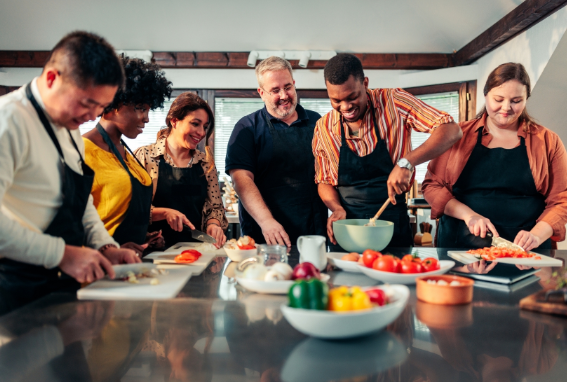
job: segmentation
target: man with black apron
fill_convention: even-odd
[[[236,125],[229,141],[226,159],[226,171],[233,179],[236,191],[240,198],[239,211],[242,234],[250,236],[259,243],[277,244],[289,246],[296,243],[298,237],[302,235],[325,235],[325,224],[327,217],[327,209],[319,197],[314,179],[314,159],[311,148],[314,126],[320,115],[297,104],[298,99],[293,78],[291,65],[284,59],[277,57],[270,57],[259,64],[256,69],[259,86],[258,91],[267,107],[242,118]]]
[[[73,32],[62,39],[52,51],[40,77],[16,91],[0,98],[0,315],[52,292],[77,290],[81,282],[92,282],[107,275],[115,277],[111,264],[140,261],[131,250],[119,249],[116,242],[108,235],[92,203],[90,192],[94,174],[83,162],[84,145],[77,127],[84,122],[95,118],[112,99],[123,80],[123,71],[113,48],[99,36],[83,32]],[[86,55],[93,61],[80,59]],[[102,69],[97,62],[106,62]]]
[[[441,154],[452,146],[463,134],[448,114],[434,109],[401,89],[368,89],[368,78],[364,76],[362,65],[358,58],[349,54],[340,54],[330,59],[325,68],[324,73],[328,94],[334,109],[318,121],[313,142],[313,151],[315,155],[316,179],[320,196],[332,213],[327,222],[327,233],[335,245],[332,223],[342,219],[365,219],[373,217],[388,198],[392,201],[379,219],[394,222],[394,233],[389,247],[408,247],[413,245],[413,241],[405,198],[405,193],[409,190],[414,178],[413,171],[414,167]],[[416,150],[411,151],[411,130],[431,133],[431,137]]]

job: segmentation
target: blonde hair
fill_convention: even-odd
[[[259,85],[262,86],[262,77],[265,72],[270,71],[288,70],[291,76],[293,77],[292,68],[291,64],[286,60],[282,58],[276,56],[272,56],[262,61],[256,66],[255,71]]]
[[[214,131],[214,115],[210,107],[207,102],[195,94],[190,92],[184,92],[177,97],[173,102],[166,117],[166,122],[167,128],[159,130],[157,134],[157,139],[169,136],[172,129],[171,119],[182,120],[191,112],[201,109],[207,113],[209,118],[209,125],[206,131],[205,144],[205,151],[206,157],[205,159],[210,165],[207,173],[211,172],[215,166],[213,152],[209,145],[209,139]]]

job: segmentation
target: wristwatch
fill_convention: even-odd
[[[398,160],[397,165],[402,168],[404,168],[410,170],[410,172],[413,172],[414,170],[414,166],[406,159],[404,158],[402,158]]]

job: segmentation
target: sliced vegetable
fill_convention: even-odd
[[[190,249],[192,250],[187,250],[183,251],[180,255],[177,255],[173,260],[177,263],[192,263],[198,260],[202,255],[199,251],[194,250]]]
[[[316,278],[312,278],[309,280],[302,279],[295,282],[290,288],[288,292],[289,306],[295,308],[318,310],[324,310],[327,308],[328,300],[328,288],[327,284],[322,282]]]

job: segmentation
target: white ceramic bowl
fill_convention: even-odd
[[[224,248],[225,252],[226,251],[228,257],[234,262],[240,262],[248,258],[253,257],[257,255],[257,248],[252,249],[248,250],[239,250],[229,249],[225,247]]]
[[[248,279],[236,277],[236,281],[245,288],[249,290],[257,293],[266,294],[286,294],[295,281],[295,280],[268,281]],[[326,274],[321,274],[320,281],[327,282],[330,278],[330,276]]]
[[[330,252],[326,254],[329,263],[347,272],[357,273],[361,273],[361,270],[357,266],[357,262],[341,260],[343,256],[349,254],[342,252]]]
[[[342,248],[347,251],[361,253],[368,249],[380,251],[386,247],[390,242],[393,235],[394,223],[388,221],[378,220],[375,221],[376,226],[365,226],[369,221],[369,219],[346,219],[333,222],[333,228],[335,239]]]
[[[439,260],[440,269],[435,271],[421,273],[407,274],[380,271],[369,268],[363,265],[357,265],[362,273],[376,280],[391,284],[415,284],[417,277],[439,275],[444,274],[455,266],[455,262],[447,260]]]
[[[393,302],[385,306],[373,308],[368,310],[349,312],[343,312],[339,313],[331,311],[326,311],[292,308],[284,304],[281,307],[283,315],[295,329],[304,334],[314,337],[326,339],[340,339],[356,337],[379,331],[397,319],[402,312],[406,305],[410,294],[409,289],[403,285],[382,286],[381,288],[389,288],[393,294],[392,298]]]

